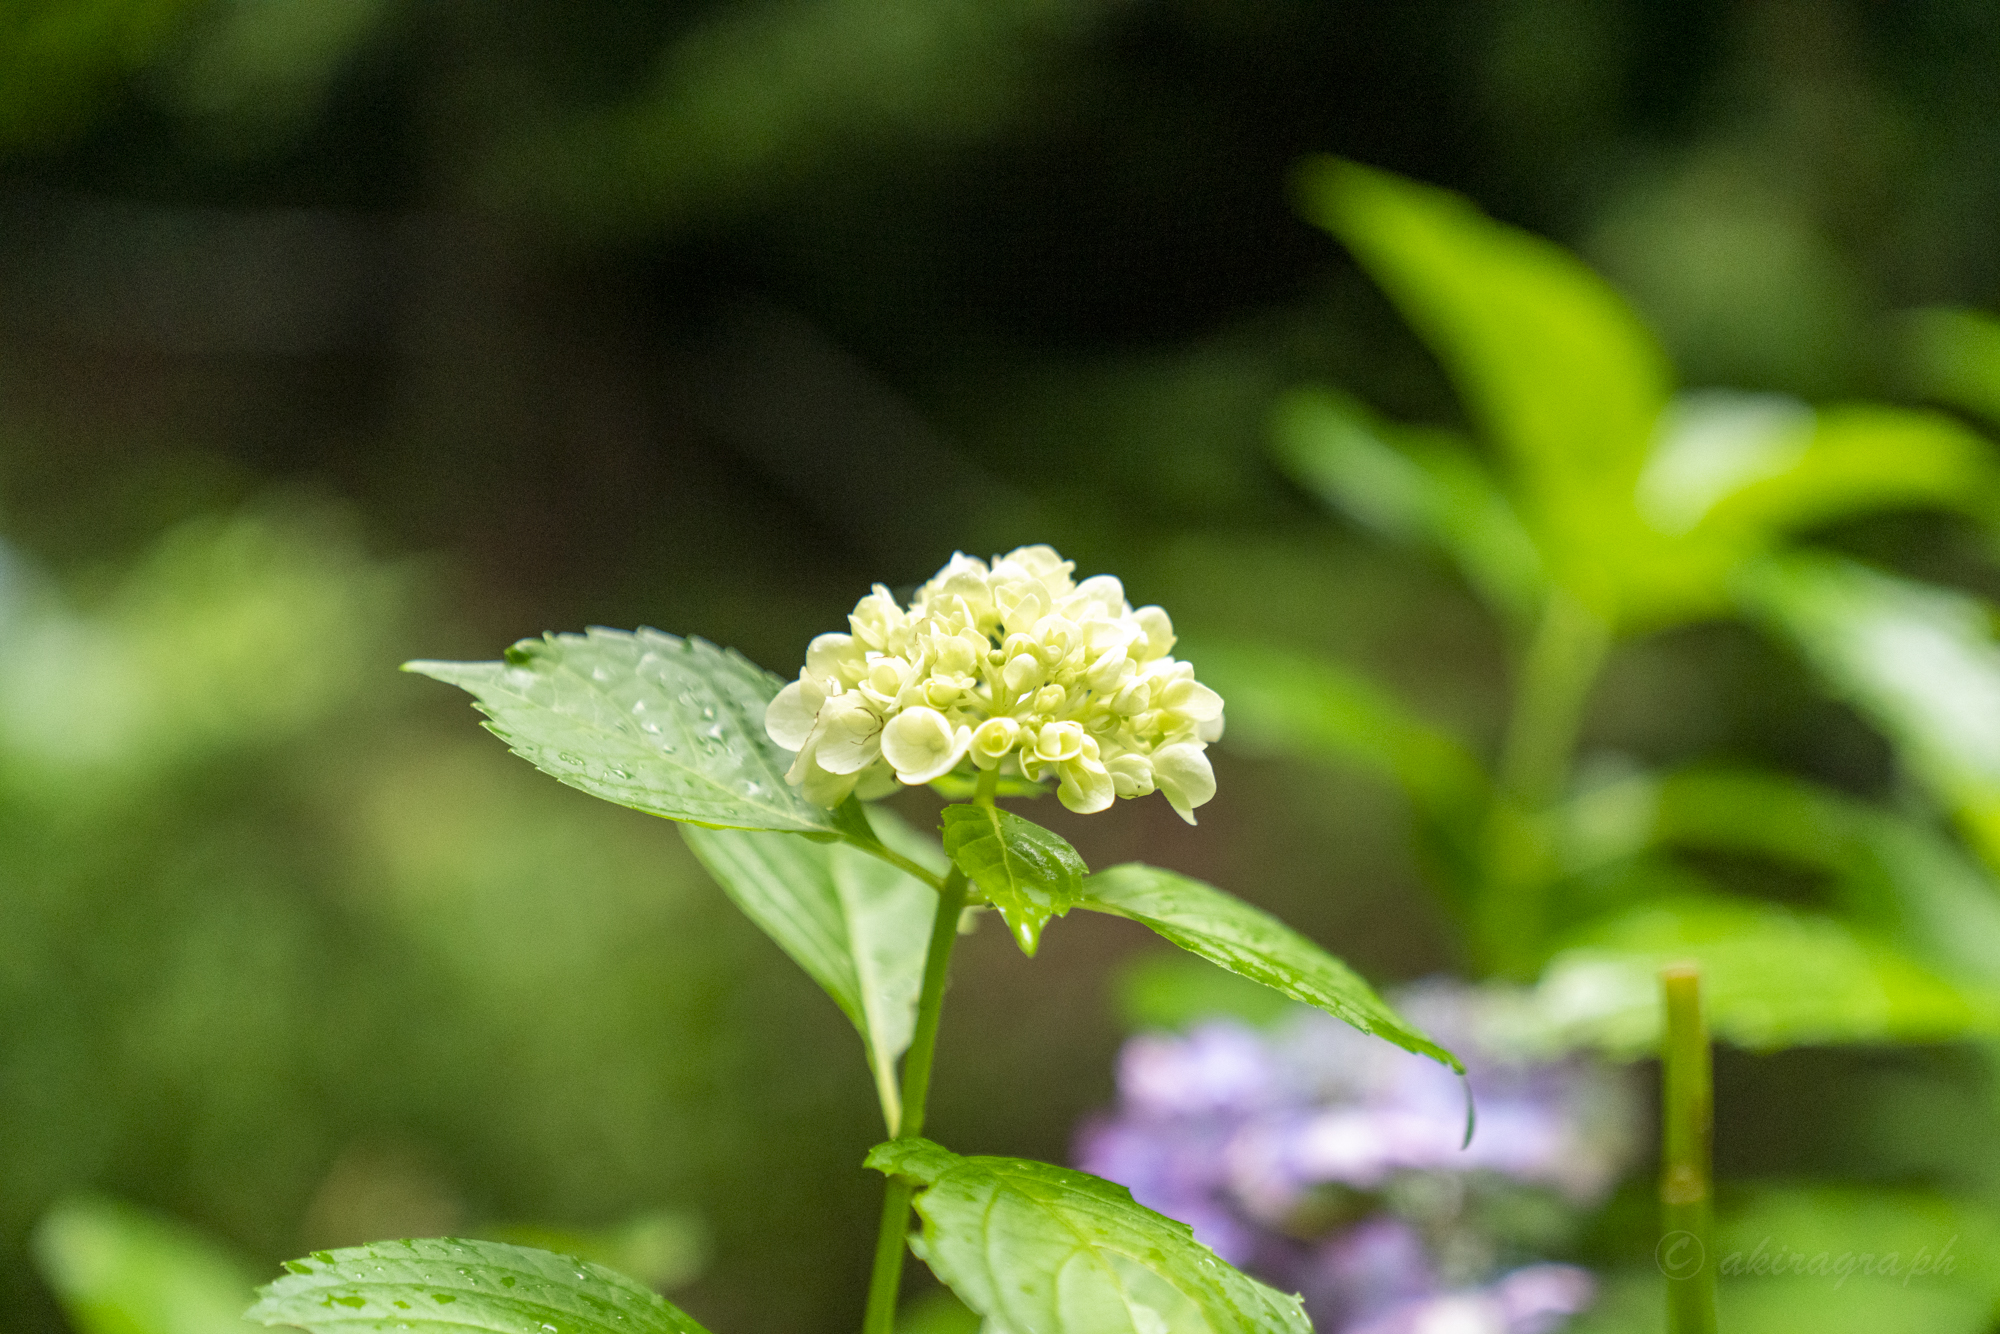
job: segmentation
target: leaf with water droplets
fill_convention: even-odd
[[[876,1146],[866,1165],[920,1184],[914,1203],[923,1225],[918,1253],[963,1302],[995,1328],[1053,1334],[1312,1334],[1300,1302],[1239,1273],[1197,1240],[1188,1226],[1138,1205],[1125,1187],[1086,1174],[1033,1161],[995,1157],[961,1157],[925,1140],[908,1138]]]
[[[1089,877],[1075,903],[1080,908],[1120,916],[1141,923],[1172,943],[1226,969],[1328,1013],[1363,1031],[1462,1072],[1460,1061],[1398,1015],[1353,970],[1306,937],[1261,910],[1217,888],[1191,878],[1140,863],[1125,863]]]
[[[288,1274],[262,1288],[246,1319],[267,1325],[297,1327],[318,1334],[348,1334],[391,1327],[417,1334],[675,1334],[707,1334],[699,1324],[650,1289],[608,1268],[550,1252],[493,1242],[442,1238],[377,1243],[330,1252],[315,1252],[311,1260],[290,1262]]]
[[[852,846],[760,832],[682,827],[688,843],[733,901],[828,993],[862,1035],[886,1123],[893,1134],[901,1117],[895,1062],[910,1044],[937,893],[905,872]],[[945,858],[936,843],[881,810],[873,815],[886,846],[929,870],[942,872]]]
[[[733,651],[647,629],[630,632],[594,628],[583,634],[555,634],[516,643],[500,662],[410,662],[405,669],[460,686],[474,695],[492,730],[543,772],[593,795],[666,818],[711,827],[830,834],[839,832],[832,813],[805,802],[784,777],[794,757],[767,737],[764,710],[782,682]]]
[[[1041,931],[1051,917],[1064,915],[1075,902],[1088,868],[1073,847],[1057,834],[996,807],[961,804],[946,807],[942,813],[944,848],[981,894],[1001,913],[1023,953],[1032,956],[1038,948]]]

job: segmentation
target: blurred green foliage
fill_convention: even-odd
[[[1523,973],[1735,919],[1958,1006],[1995,978],[1989,734],[1992,464],[2000,271],[2000,31],[1986,5],[1603,3],[928,5],[848,1],[631,5],[41,1],[0,14],[0,530],[7,537],[0,692],[0,1325],[44,1332],[63,1319],[27,1262],[30,1228],[57,1200],[88,1187],[193,1220],[265,1266],[303,1246],[506,1219],[573,1229],[699,1204],[716,1257],[684,1300],[717,1329],[845,1327],[865,1246],[828,1229],[874,1191],[834,1146],[866,1143],[873,1114],[840,1015],[732,912],[666,830],[546,784],[389,666],[594,622],[684,627],[781,669],[872,580],[914,580],[950,552],[1047,539],[1173,612],[1232,707],[1220,792],[1196,842],[1171,821],[1061,828],[1093,865],[1144,855],[1240,888],[1383,980],[1464,963],[1516,666],[1558,581],[1591,615],[1570,645],[1593,685],[1526,862],[1552,898]],[[1874,1046],[1724,1059],[1721,1140],[1729,1173],[1894,1185],[1912,1209],[1970,1208],[2000,1192],[1987,1049]],[[1051,939],[1031,971],[982,932],[962,964],[990,1005],[953,1014],[934,1122],[953,1145],[1058,1158],[1074,1117],[1106,1098],[1118,1023],[1093,976],[1143,935],[1100,920]],[[1520,231],[1491,247],[1519,271],[1459,307],[1383,277],[1411,323],[1287,203],[1288,172],[1321,151],[1444,184],[1585,256],[1610,285]],[[1762,1281],[1740,1296],[1830,1327],[1976,1328],[1980,1291],[1779,1288]],[[1818,1184],[1783,1226],[1863,1238],[1886,1198]],[[1558,320],[1569,390],[1541,403],[1501,376]],[[1453,204],[1406,248],[1479,233],[1475,212]],[[1187,1003],[1159,985],[1130,1007],[1156,1023]],[[1885,1001],[1848,1035],[1909,1032]],[[777,1146],[759,1172],[733,1165],[748,1142]]]

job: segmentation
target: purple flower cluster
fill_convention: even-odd
[[[1439,1328],[1478,1334],[1545,1334],[1590,1304],[1594,1286],[1587,1271],[1556,1263],[1506,1267],[1544,1237],[1510,1235],[1493,1221],[1524,1213],[1480,1207],[1495,1198],[1531,1198],[1560,1220],[1602,1201],[1630,1159],[1634,1101],[1618,1072],[1585,1059],[1537,1056],[1518,1023],[1519,997],[1498,989],[1431,982],[1399,997],[1400,1009],[1464,1058],[1478,1117],[1477,1134],[1464,1145],[1467,1087],[1451,1072],[1314,1011],[1300,1011],[1266,1030],[1218,1019],[1182,1035],[1147,1033],[1129,1040],[1120,1056],[1118,1109],[1082,1128],[1074,1154],[1081,1168],[1129,1187],[1139,1202],[1185,1222],[1225,1259],[1275,1284],[1302,1292],[1318,1328],[1349,1334],[1411,1334]]]

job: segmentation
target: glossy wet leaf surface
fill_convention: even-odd
[[[942,812],[944,849],[981,894],[1001,913],[1019,947],[1028,955],[1035,954],[1046,921],[1074,906],[1088,868],[1068,841],[1034,823],[993,807],[953,804]]]
[[[687,1314],[633,1280],[600,1265],[550,1252],[493,1242],[442,1238],[381,1242],[333,1251],[319,1251],[285,1264],[288,1274],[263,1288],[247,1319],[267,1325],[292,1326],[311,1331],[395,1330],[418,1334],[464,1334],[467,1329],[502,1334],[706,1334]]]
[[[583,634],[556,634],[515,644],[503,661],[465,663],[417,661],[406,669],[460,686],[474,695],[492,730],[543,772],[595,796],[674,820],[717,827],[832,833],[837,829],[832,813],[806,803],[784,777],[794,758],[765,734],[764,709],[783,683],[733,651],[647,629],[629,632],[595,628]]]
[[[1082,1173],[1030,1160],[958,1156],[926,1140],[901,1140],[877,1146],[866,1161],[874,1169],[921,1183],[914,1207],[924,1226],[914,1246],[932,1270],[968,1307],[988,1318],[988,1329],[1060,1334],[1311,1334],[1299,1302],[1238,1272],[1197,1241],[1188,1226],[1138,1205],[1125,1187]]]

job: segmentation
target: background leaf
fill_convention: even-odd
[[[1088,867],[1068,842],[1051,831],[996,807],[957,804],[945,807],[942,814],[944,850],[972,882],[1001,913],[1023,953],[1032,956],[1038,948],[1041,931],[1050,917],[1063,915],[1075,903]]]
[[[1985,311],[1934,306],[1905,316],[1904,341],[1905,375],[1911,387],[1925,397],[1981,415],[1990,423],[2000,424],[2000,320]]]
[[[62,1200],[47,1213],[34,1231],[34,1253],[39,1269],[78,1334],[240,1334],[245,1329],[242,1313],[250,1299],[255,1281],[247,1265],[232,1252],[186,1226],[129,1205],[99,1197],[81,1196]]]
[[[1477,760],[1458,738],[1415,715],[1408,706],[1370,678],[1339,663],[1259,644],[1203,641],[1186,649],[1188,660],[1200,662],[1201,676],[1227,700],[1231,748],[1354,765],[1398,785],[1423,814],[1447,824],[1475,820],[1487,799],[1488,782]]]
[[[880,1144],[868,1155],[868,1167],[923,1183],[914,1205],[924,1225],[918,1253],[945,1284],[994,1328],[1060,1334],[1309,1334],[1311,1328],[1296,1297],[1286,1296],[1236,1271],[1195,1240],[1190,1227],[1137,1205],[1126,1188],[1085,1174],[1037,1162],[999,1157],[961,1157],[923,1139]]]
[[[1494,221],[1460,196],[1351,163],[1321,158],[1300,177],[1305,213],[1341,239],[1443,362],[1475,422],[1505,450],[1522,483],[1528,519],[1562,583],[1601,611],[1612,591],[1601,565],[1640,529],[1633,507],[1634,487],[1669,387],[1669,369],[1662,352],[1625,301],[1581,261],[1547,241]]]
[[[740,655],[697,639],[683,639],[646,628],[631,632],[594,628],[583,634],[554,634],[517,643],[500,663],[411,662],[406,669],[467,689],[514,752],[565,783],[599,797],[670,819],[715,827],[837,833],[833,815],[804,801],[784,777],[794,758],[769,739],[764,727],[764,709],[782,683]]]
[[[1991,989],[1957,986],[1871,934],[1823,917],[1741,900],[1684,894],[1619,913],[1570,935],[1546,967],[1537,988],[1538,1005],[1554,1032],[1625,1057],[1655,1051],[1659,1040],[1659,970],[1666,964],[1691,961],[1701,965],[1710,1026],[1718,1038],[1754,1050],[1850,1042],[1937,1041],[2000,1033],[2000,996]]]
[[[594,1263],[539,1250],[493,1242],[444,1238],[384,1242],[312,1255],[286,1264],[289,1274],[262,1288],[247,1318],[268,1325],[292,1325],[315,1333],[390,1328],[418,1334],[463,1334],[468,1329],[507,1334],[683,1334],[706,1334],[699,1325],[662,1297],[626,1277]]]
[[[1751,611],[1798,646],[1837,693],[1890,737],[1902,762],[1956,812],[1988,865],[2000,865],[2000,647],[1994,641],[1991,609],[1965,595],[1900,579],[1832,556],[1795,556],[1758,563],[1741,581],[1741,596]]]
[[[1139,863],[1128,863],[1091,875],[1077,906],[1138,921],[1178,946],[1236,973],[1326,1012],[1363,1031],[1462,1071],[1459,1060],[1398,1016],[1356,973],[1316,944],[1268,914],[1205,883]]]
[[[900,1099],[895,1066],[910,1040],[937,892],[897,868],[853,846],[776,833],[681,826],[684,838],[732,900],[831,996],[862,1037],[887,1125],[893,1135],[900,1122]],[[891,849],[941,872],[946,860],[936,842],[916,832],[885,810],[872,814],[879,836]]]
[[[1743,769],[1698,768],[1658,777],[1643,776],[1613,784],[1571,802],[1565,813],[1564,860],[1572,873],[1663,846],[1747,853],[1817,869],[1829,878],[1829,895],[1845,914],[1890,936],[1930,964],[1962,978],[2000,982],[2000,889],[1940,829],[1791,775]]]
[[[1273,416],[1274,447],[1280,465],[1302,485],[1357,522],[1398,543],[1433,547],[1448,556],[1490,607],[1517,625],[1529,622],[1547,589],[1540,554],[1511,503],[1464,441],[1445,432],[1393,427],[1379,420],[1359,404],[1335,391],[1317,388],[1292,391],[1281,400]]]

